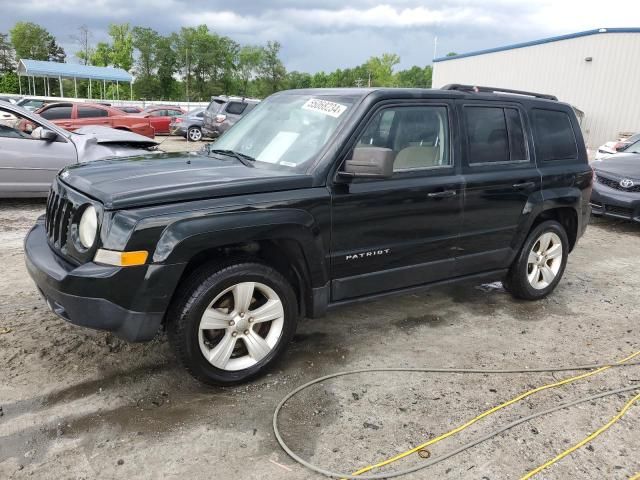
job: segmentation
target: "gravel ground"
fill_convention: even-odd
[[[71,326],[48,311],[25,270],[21,241],[44,207],[44,201],[0,201],[0,263],[3,267],[0,297],[0,478],[191,478],[301,479],[320,478],[296,464],[277,446],[271,427],[271,415],[278,401],[291,389],[318,376],[348,369],[397,366],[428,367],[510,368],[581,364],[619,359],[640,349],[638,318],[640,311],[640,225],[596,219],[572,255],[564,278],[554,295],[537,303],[515,301],[499,287],[475,285],[441,288],[425,293],[343,308],[322,319],[303,321],[292,345],[272,373],[252,383],[232,388],[205,388],[189,378],[177,365],[164,336],[146,344],[128,344],[107,334]],[[486,375],[434,374],[375,374],[350,376],[319,384],[291,401],[282,412],[281,425],[287,441],[299,454],[327,468],[348,471],[391,456],[452,428],[527,389],[572,375],[568,372],[557,374]],[[574,407],[520,426],[436,466],[405,478],[438,478],[515,479],[588,435],[611,418],[633,394],[629,393]],[[625,479],[640,470],[640,404],[603,435],[541,474],[540,478]],[[430,448],[432,458],[521,417],[579,397],[640,382],[640,366],[607,371],[574,384],[542,392],[485,419],[469,429]],[[404,468],[424,461],[415,454],[384,470]],[[169,138],[163,147],[182,149],[188,142]]]

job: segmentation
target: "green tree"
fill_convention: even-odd
[[[260,75],[267,88],[266,89],[266,93],[272,93],[278,91],[282,83],[286,76],[286,69],[279,56],[281,45],[278,41],[268,41],[263,51],[262,60],[259,69]]]
[[[0,92],[5,93],[19,93],[19,82],[17,74],[14,72],[7,72],[0,75]]]
[[[29,22],[17,22],[10,31],[11,42],[15,51],[16,57],[20,59],[49,60],[49,45],[53,37],[46,29],[36,24]]]
[[[400,57],[396,54],[386,53],[379,57],[371,57],[366,63],[366,67],[371,76],[371,86],[394,86],[395,82],[393,69],[400,61]]]
[[[450,52],[446,54],[446,57],[449,57],[455,56],[459,55],[455,52]]]
[[[108,32],[112,39],[112,43],[110,49],[110,64],[117,68],[121,68],[125,70],[130,70],[133,64],[133,37],[129,23],[122,24],[110,24]]]
[[[312,76],[308,73],[304,72],[292,71],[287,74],[286,84],[288,89],[295,89],[310,88],[312,85]]]
[[[14,54],[12,46],[8,38],[8,34],[0,33],[0,73],[12,72],[15,69]]]
[[[175,34],[168,36],[160,36],[156,43],[155,59],[157,67],[157,77],[159,85],[159,92],[161,97],[170,99],[177,98],[180,94],[178,87],[178,83],[174,77],[179,67],[177,54],[173,47],[175,43]]]
[[[64,63],[66,58],[66,54],[63,48],[57,44],[56,40],[52,37],[48,44],[48,61],[59,63]]]
[[[96,46],[95,50],[92,52],[89,64],[96,66],[108,66],[111,61],[111,48],[109,44],[105,42],[99,42]]]
[[[240,90],[243,95],[247,95],[250,80],[253,80],[257,76],[262,60],[263,50],[261,47],[252,45],[248,45],[241,47],[238,53],[237,74],[240,84]]]
[[[418,66],[414,66],[409,69],[397,72],[396,77],[396,84],[401,87],[431,88],[432,78],[432,69],[430,65],[423,68]]]

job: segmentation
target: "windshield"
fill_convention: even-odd
[[[628,147],[624,149],[624,153],[632,153],[636,154],[640,153],[640,141],[636,141],[636,142],[628,146]]]
[[[221,150],[231,150],[246,156],[254,158],[258,167],[295,168],[315,158],[347,116],[357,96],[339,96],[296,94],[284,94],[270,97],[261,103],[219,139],[210,147]]]

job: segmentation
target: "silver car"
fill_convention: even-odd
[[[141,135],[99,126],[89,126],[81,128],[72,133],[62,129],[38,115],[12,104],[0,102],[0,198],[31,197],[46,197],[52,181],[59,170],[66,166],[77,163],[111,157],[133,156],[151,152],[157,146],[157,142]]]

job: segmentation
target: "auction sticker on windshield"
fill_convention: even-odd
[[[318,112],[337,118],[347,109],[347,106],[337,103],[326,100],[312,98],[303,104],[302,109],[309,110]]]

